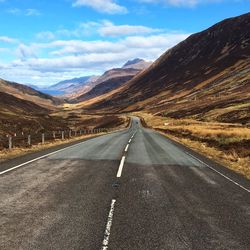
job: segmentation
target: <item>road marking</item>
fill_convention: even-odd
[[[131,139],[130,138],[129,143],[131,143]]]
[[[191,154],[187,152],[185,153],[187,154],[193,158],[206,166],[210,169],[223,177],[234,184],[238,186],[244,190],[250,193],[250,190],[241,185],[228,177],[212,167],[207,164],[201,160]]]
[[[125,160],[125,156],[123,156],[121,160],[117,174],[117,178],[120,178],[121,177],[124,164]]]
[[[116,200],[114,199],[112,199],[111,203],[110,212],[109,210],[108,220],[106,225],[105,234],[104,232],[104,237],[102,245],[102,250],[107,250],[108,248],[109,240],[111,232],[111,228],[113,219],[114,212]]]
[[[21,164],[8,169],[4,171],[0,172],[0,176],[14,170],[29,164],[41,159],[42,159],[55,154],[63,151],[77,146],[85,143],[91,140],[86,140],[88,141],[81,142],[65,148],[49,153],[37,158],[31,160]]]
[[[125,152],[127,152],[129,147],[129,145],[128,143],[125,149]]]

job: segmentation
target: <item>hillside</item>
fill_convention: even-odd
[[[59,99],[43,93],[25,85],[20,84],[13,82],[6,81],[2,79],[0,79],[0,92],[8,94],[20,99],[35,103],[35,104],[45,108],[48,109],[55,109],[56,105],[62,104],[64,102],[63,101]]]
[[[62,119],[55,117],[51,117],[49,110],[38,105],[33,102],[26,100],[18,98],[12,95],[6,93],[0,92],[0,136],[11,133],[31,132],[29,131],[36,132],[41,131],[45,129],[51,130],[52,129],[58,129],[67,127],[65,123]]]
[[[63,103],[61,100],[35,90],[30,87],[21,84],[10,82],[0,79],[0,135],[5,135],[9,133],[17,133],[30,131],[35,132],[40,131],[46,129],[50,130],[53,129],[58,129],[67,127],[65,121],[59,117],[54,117],[50,116],[50,113],[55,111],[58,109],[58,105]]]
[[[75,102],[78,102],[85,101],[110,92],[116,89],[124,84],[130,80],[139,73],[147,68],[151,65],[151,62],[146,62],[145,60],[139,59],[135,59],[130,61],[129,61],[121,68],[116,68],[106,71],[103,75],[99,77],[95,83],[95,86],[90,90],[74,99]]]
[[[193,35],[165,53],[150,67],[138,75],[123,86],[107,95],[92,102],[88,109],[91,110],[100,110],[108,112],[123,112],[141,110],[149,111],[152,113],[175,118],[194,118],[202,120],[213,120],[229,122],[250,122],[250,15],[249,13],[238,17],[228,19],[221,22],[202,32]]]

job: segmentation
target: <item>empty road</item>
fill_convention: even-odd
[[[67,148],[45,155],[36,155],[35,159],[14,160],[1,164],[0,169],[0,249],[68,249],[84,249],[89,250],[108,249],[115,250],[126,249],[130,250],[197,249],[250,249],[250,185],[249,181],[241,177],[184,147],[169,140],[157,132],[142,127],[138,118],[133,118],[130,128],[117,132],[90,139]]]

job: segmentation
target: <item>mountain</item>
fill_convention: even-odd
[[[119,87],[128,81],[132,79],[132,78],[143,70],[147,68],[152,64],[151,62],[147,62],[141,59],[135,59],[130,61],[129,61],[121,68],[115,68],[107,71],[101,76],[96,80],[95,85],[92,89],[74,99],[75,102],[79,102],[91,99],[101,95],[109,92]]]
[[[123,67],[122,67],[123,69],[130,68],[139,70],[143,70],[149,67],[152,63],[153,62],[149,62],[142,59],[136,58],[136,59],[128,61],[129,62],[125,63]]]
[[[100,97],[88,107],[91,110],[101,110],[104,112],[124,112],[140,110],[144,110],[166,116],[177,118],[195,118],[203,120],[214,120],[228,122],[250,122],[250,17],[250,13],[241,16],[225,20],[215,25],[204,31],[192,35],[184,41],[166,52],[146,70],[142,72],[124,85],[110,93]]]
[[[61,96],[65,98],[69,99],[69,100],[79,96],[89,91],[97,84],[97,79],[98,81],[99,76],[90,76],[92,77],[88,77],[88,78],[85,82],[81,82],[81,81],[77,83],[73,84],[66,89],[64,94],[62,95]]]
[[[80,86],[78,85],[83,84],[87,82],[91,77],[92,76],[84,76],[86,77],[75,78],[67,80],[62,81],[56,84],[49,87],[49,89],[64,91],[71,87],[76,86]]]
[[[55,96],[68,97],[68,95],[73,94],[71,93],[78,92],[80,88],[81,89],[85,87],[88,91],[88,85],[89,85],[97,78],[94,76],[86,76],[82,77],[64,80],[46,88],[42,88],[31,85],[28,85],[44,93]]]

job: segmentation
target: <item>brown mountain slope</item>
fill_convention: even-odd
[[[59,129],[67,127],[66,122],[62,118],[58,117],[50,116],[50,113],[58,109],[57,105],[62,103],[61,100],[35,90],[31,88],[21,84],[10,82],[0,79],[0,136],[8,134],[18,133],[25,132],[37,132],[43,130],[48,130]]]
[[[102,95],[111,91],[119,87],[130,80],[137,74],[142,71],[141,70],[133,69],[128,68],[130,69],[113,69],[109,71],[101,77],[95,87],[88,92],[82,95],[75,99],[76,102],[79,102],[91,99],[92,98]]]
[[[49,110],[33,103],[33,102],[21,99],[14,96],[6,93],[0,92],[0,136],[4,135],[9,134],[25,132],[37,132],[43,130],[61,129],[66,127],[64,120],[59,118],[50,116],[49,114]]]
[[[191,117],[200,119],[239,122],[237,121],[250,122],[250,13],[238,17],[225,20],[202,32],[193,35],[165,53],[148,69],[138,75],[126,84],[109,95],[105,95],[105,99],[100,101],[100,98],[88,108],[92,110],[115,111],[119,111],[124,112],[144,109],[152,112],[174,117]]]
[[[0,79],[0,92],[9,94],[20,99],[29,101],[47,109],[54,109],[56,105],[63,103],[63,101],[59,99],[43,93],[33,89],[34,88],[28,87],[28,86],[12,82],[6,81],[2,79]]]
[[[92,89],[87,92],[86,92],[74,99],[75,102],[79,102],[88,100],[92,98],[96,97],[109,92],[115,89],[116,89],[125,83],[130,80],[136,75],[150,66],[153,63],[140,59],[135,59],[127,62],[122,68],[116,68],[106,71],[102,76],[98,78],[95,84]]]

